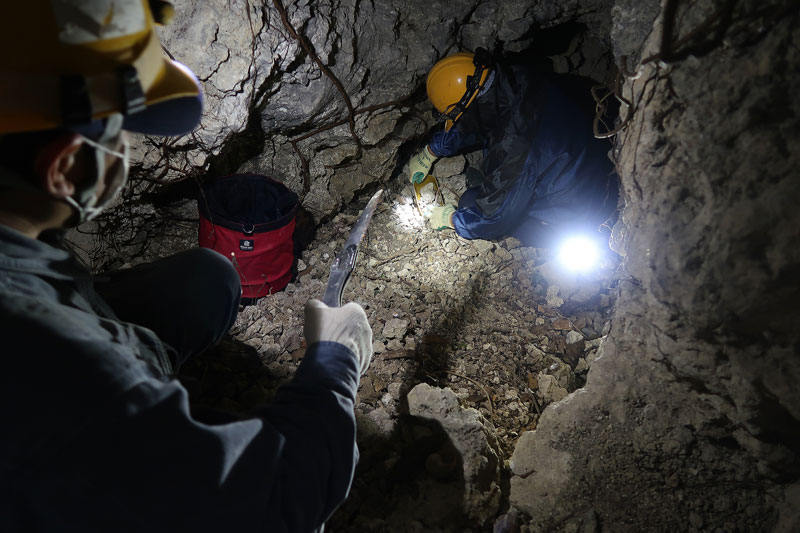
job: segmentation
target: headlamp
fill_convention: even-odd
[[[558,258],[561,264],[568,270],[575,272],[587,272],[591,270],[596,266],[599,256],[598,244],[596,240],[583,235],[569,237],[564,240],[558,250]]]

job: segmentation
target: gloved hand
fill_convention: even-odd
[[[431,167],[438,157],[431,152],[428,146],[425,146],[420,152],[412,157],[409,163],[409,167],[410,181],[413,183],[421,183],[430,172]]]
[[[305,306],[304,335],[308,346],[323,341],[328,341],[340,343],[354,352],[357,357],[361,376],[365,373],[370,363],[373,354],[372,345],[372,331],[365,312],[358,304],[351,302],[339,308],[332,308],[317,299],[309,299]]]
[[[452,220],[452,215],[455,213],[456,209],[453,205],[448,204],[443,206],[437,206],[432,209],[429,218],[431,227],[436,230],[442,230],[447,228],[454,229],[454,226]]]

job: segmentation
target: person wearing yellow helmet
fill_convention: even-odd
[[[51,242],[53,233],[98,216],[126,183],[128,167],[127,131],[158,135],[182,135],[194,129],[202,115],[202,92],[191,70],[164,56],[155,28],[173,14],[170,3],[156,0],[28,0],[3,6],[0,67],[0,333],[4,368],[0,378],[0,420],[4,422],[0,456],[0,531],[150,531],[249,530],[265,526],[285,532],[318,529],[347,495],[356,463],[354,403],[360,375],[366,370],[372,355],[371,329],[363,309],[354,303],[333,309],[313,299],[306,307],[305,337],[309,348],[293,380],[277,393],[274,407],[265,407],[252,419],[216,412],[213,425],[199,421],[189,410],[186,390],[173,376],[184,360],[221,339],[236,319],[241,291],[238,275],[228,259],[208,249],[189,250],[155,262],[92,277],[67,251]]]
[[[435,109],[434,114],[440,119],[445,120],[445,131],[449,131],[473,101],[490,87],[493,79],[493,72],[489,69],[490,58],[485,50],[479,48],[477,57],[474,53],[460,52],[446,57],[435,64],[427,76],[426,89],[428,96]],[[412,183],[421,183],[430,171],[431,167],[438,157],[427,146],[413,157],[410,163],[410,175]]]
[[[562,235],[575,231],[596,230],[616,209],[618,186],[613,164],[607,156],[611,144],[593,136],[594,103],[588,86],[575,76],[547,74],[529,65],[511,62],[479,49],[473,54],[462,52],[442,58],[430,69],[426,85],[428,96],[435,109],[434,114],[444,123],[419,154],[414,155],[409,164],[410,178],[413,183],[429,173],[437,158],[482,149],[483,159],[479,169],[468,169],[469,189],[461,197],[458,206],[435,207],[429,215],[433,229],[453,229],[462,237],[470,239],[492,239],[512,235],[532,246],[549,247]]]

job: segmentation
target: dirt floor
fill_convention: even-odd
[[[438,232],[428,229],[413,204],[408,187],[401,191],[387,190],[365,237],[356,268],[343,299],[360,303],[366,311],[373,328],[374,359],[360,386],[357,405],[361,458],[350,498],[329,522],[327,531],[463,531],[467,526],[457,512],[464,481],[435,475],[426,459],[441,446],[436,437],[420,438],[420,422],[408,416],[404,395],[420,382],[453,389],[463,407],[478,409],[499,443],[503,477],[507,479],[507,461],[521,432],[535,428],[542,409],[582,385],[601,338],[609,329],[607,317],[614,300],[614,256],[603,257],[602,268],[590,276],[573,278],[571,287],[556,286],[547,274],[554,266],[550,251],[524,247],[513,237],[497,242],[461,240],[451,231]],[[244,413],[268,401],[280,384],[289,380],[304,354],[303,307],[307,299],[322,297],[331,261],[341,247],[366,200],[362,200],[320,227],[298,261],[296,278],[285,290],[242,308],[231,334],[216,348],[194,359],[184,369],[182,378],[196,407],[220,408]],[[437,502],[420,501],[433,478],[436,484]],[[454,201],[458,187],[445,190],[446,200]]]

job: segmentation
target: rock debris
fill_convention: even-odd
[[[358,263],[343,298],[363,305],[373,329],[374,359],[360,386],[356,408],[362,457],[351,496],[330,522],[337,530],[370,531],[393,530],[397,522],[419,524],[418,530],[456,530],[492,521],[509,497],[500,490],[514,446],[521,433],[534,428],[544,407],[565,397],[583,383],[609,324],[608,314],[615,300],[614,257],[610,256],[596,273],[567,279],[562,271],[557,306],[553,303],[553,271],[557,271],[551,252],[524,246],[513,237],[496,242],[463,240],[453,233],[430,230],[416,210],[408,188],[387,194],[376,212],[362,245]],[[319,227],[313,240],[297,261],[297,276],[284,290],[243,308],[227,340],[188,365],[185,378],[199,407],[223,408],[246,412],[268,400],[280,384],[290,379],[303,355],[303,307],[308,298],[321,298],[333,257],[341,249],[362,206],[356,203]],[[425,408],[414,408],[410,397],[420,397],[418,386],[429,386]],[[449,177],[448,202],[463,185],[463,176]],[[479,441],[469,429],[478,423],[483,429]],[[382,487],[381,502],[374,502],[376,484]],[[452,415],[429,415],[448,406]],[[463,169],[463,157],[460,165],[452,165],[455,173]],[[427,191],[422,205],[434,198]],[[495,466],[487,471],[487,456]]]

